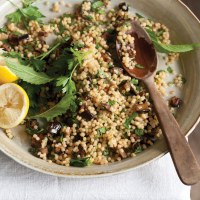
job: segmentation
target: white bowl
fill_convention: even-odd
[[[30,144],[29,138],[24,132],[23,126],[19,126],[13,130],[15,137],[13,140],[8,139],[1,129],[0,132],[0,149],[7,155],[23,165],[38,171],[49,174],[54,175],[67,177],[69,176],[78,177],[99,176],[118,173],[130,170],[148,163],[164,155],[167,151],[167,149],[164,138],[161,138],[155,145],[134,157],[116,163],[100,166],[94,165],[89,167],[83,168],[66,167],[48,163],[31,155],[28,151]],[[198,20],[184,4],[177,0],[127,0],[126,2],[140,12],[168,26],[171,31],[172,39],[173,42],[178,44],[185,43],[191,43],[200,42],[200,24]],[[188,80],[185,86],[183,95],[184,105],[178,112],[177,119],[185,136],[191,133],[199,121],[200,111],[200,50],[199,50],[181,55],[182,70]],[[13,6],[6,0],[1,0],[0,11],[0,18],[1,20],[0,25],[4,23],[4,16],[14,10]],[[43,6],[44,13],[48,15],[47,12]],[[71,0],[70,2],[80,2],[80,1]],[[120,3],[119,1],[115,1],[114,4]],[[19,3],[19,0],[12,1]]]

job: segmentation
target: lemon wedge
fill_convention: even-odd
[[[12,83],[8,83],[0,86],[0,128],[7,129],[12,128],[20,124],[26,116],[28,112],[29,106],[29,99],[27,94],[23,88],[16,84]]]
[[[13,82],[17,80],[18,80],[18,78],[6,65],[5,60],[4,62],[4,57],[0,56],[0,75],[1,73],[0,80],[0,84],[9,83]],[[18,62],[17,58],[12,60],[16,60],[16,62]]]

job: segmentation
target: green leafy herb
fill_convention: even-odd
[[[0,27],[0,33],[7,33],[7,28],[6,27],[2,27],[1,29]]]
[[[38,134],[43,132],[45,130],[42,128],[38,130],[35,130],[30,128],[26,128],[26,132],[30,135]]]
[[[77,41],[79,42],[76,42],[73,44],[74,48],[78,48],[76,49],[81,48],[85,46],[84,43]]]
[[[140,65],[141,64],[137,64],[134,66],[140,69],[144,69],[144,66]]]
[[[126,129],[130,129],[130,127],[129,127],[132,121],[132,120],[136,119],[134,118],[138,116],[138,113],[134,112],[133,114],[128,117],[125,121],[124,125]]]
[[[163,53],[182,53],[192,51],[200,47],[200,43],[188,44],[181,45],[177,45],[165,44],[161,43],[156,35],[157,34],[150,29],[148,27],[146,30],[148,33],[157,51]]]
[[[29,148],[29,151],[32,155],[37,156],[37,154],[39,150],[36,148],[31,148],[33,147]]]
[[[104,6],[104,3],[101,1],[94,1],[96,2],[92,3],[92,10],[96,12],[97,10],[98,12],[98,9]]]
[[[109,100],[108,102],[109,106],[111,106],[115,105],[116,101],[114,100]]]
[[[167,71],[171,74],[174,72],[172,68],[170,67],[169,68],[168,66]]]
[[[105,78],[105,74],[103,70],[100,69],[100,71],[99,69],[96,76],[99,78],[100,77],[101,78]]]
[[[91,165],[91,161],[90,158],[77,158],[75,159],[71,159],[70,162],[70,166],[79,167],[85,167]]]
[[[46,75],[45,73],[41,72],[37,72],[32,68],[28,66],[23,65],[10,58],[5,58],[5,60],[6,64],[11,71],[17,76],[24,81],[32,84],[39,85],[44,84],[50,82],[54,79]]]
[[[19,83],[21,87],[25,90],[28,95],[30,102],[30,106],[29,113],[31,110],[32,109],[37,112],[39,110],[38,99],[38,95],[40,91],[41,87],[37,85],[33,85],[29,83],[21,81],[20,83]]]
[[[173,86],[175,84],[172,82],[168,82],[168,86]]]
[[[60,102],[48,110],[42,113],[31,117],[32,118],[43,118],[48,120],[46,121],[49,121],[56,117],[61,115],[65,113],[66,111],[70,109],[73,113],[76,109],[75,97],[74,92],[74,85],[75,85],[73,81],[71,80],[70,80],[67,86],[67,90],[68,90],[65,95],[60,101]]]
[[[138,85],[139,82],[138,79],[133,78],[132,77],[131,82],[133,85]]]
[[[14,12],[6,16],[8,20],[9,21],[17,24],[21,22],[26,22],[24,23],[28,24],[28,22],[32,20],[36,21],[41,22],[41,18],[45,17],[44,16],[39,10],[37,7],[31,5],[35,1],[26,1],[24,0],[23,3],[23,8],[19,8]],[[17,7],[13,2],[9,0],[10,3]]]
[[[106,134],[106,128],[104,127],[97,129],[97,137],[101,137],[105,132]]]
[[[90,21],[94,20],[92,19],[94,18],[90,15],[85,16],[86,19]]]
[[[105,149],[102,154],[107,157],[107,155],[108,157],[110,153],[108,149]]]
[[[135,132],[136,135],[142,137],[140,136],[144,135],[144,131],[145,130],[136,128],[134,132]]]
[[[137,154],[143,151],[142,147],[140,146],[139,146],[135,149],[134,153]]]

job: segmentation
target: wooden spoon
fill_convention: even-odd
[[[144,67],[143,69],[137,68],[130,69],[123,65],[123,67],[131,76],[141,80],[145,83],[148,89],[156,111],[160,125],[168,145],[169,150],[175,166],[177,172],[182,182],[187,185],[192,185],[196,183],[200,180],[200,168],[180,128],[174,117],[170,111],[166,103],[156,88],[154,82],[154,76],[156,72],[157,66],[157,57],[155,49],[151,40],[145,30],[136,22],[131,21],[132,29],[126,33],[134,37],[134,44],[130,45],[130,47],[136,49],[136,62],[140,65]],[[116,47],[119,57],[121,58],[120,50],[121,44],[116,39]]]

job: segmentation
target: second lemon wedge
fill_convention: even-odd
[[[16,84],[12,83],[8,83],[0,86],[0,128],[8,129],[16,126],[19,125],[26,116],[28,112],[29,106],[29,99],[27,94],[23,88]]]

